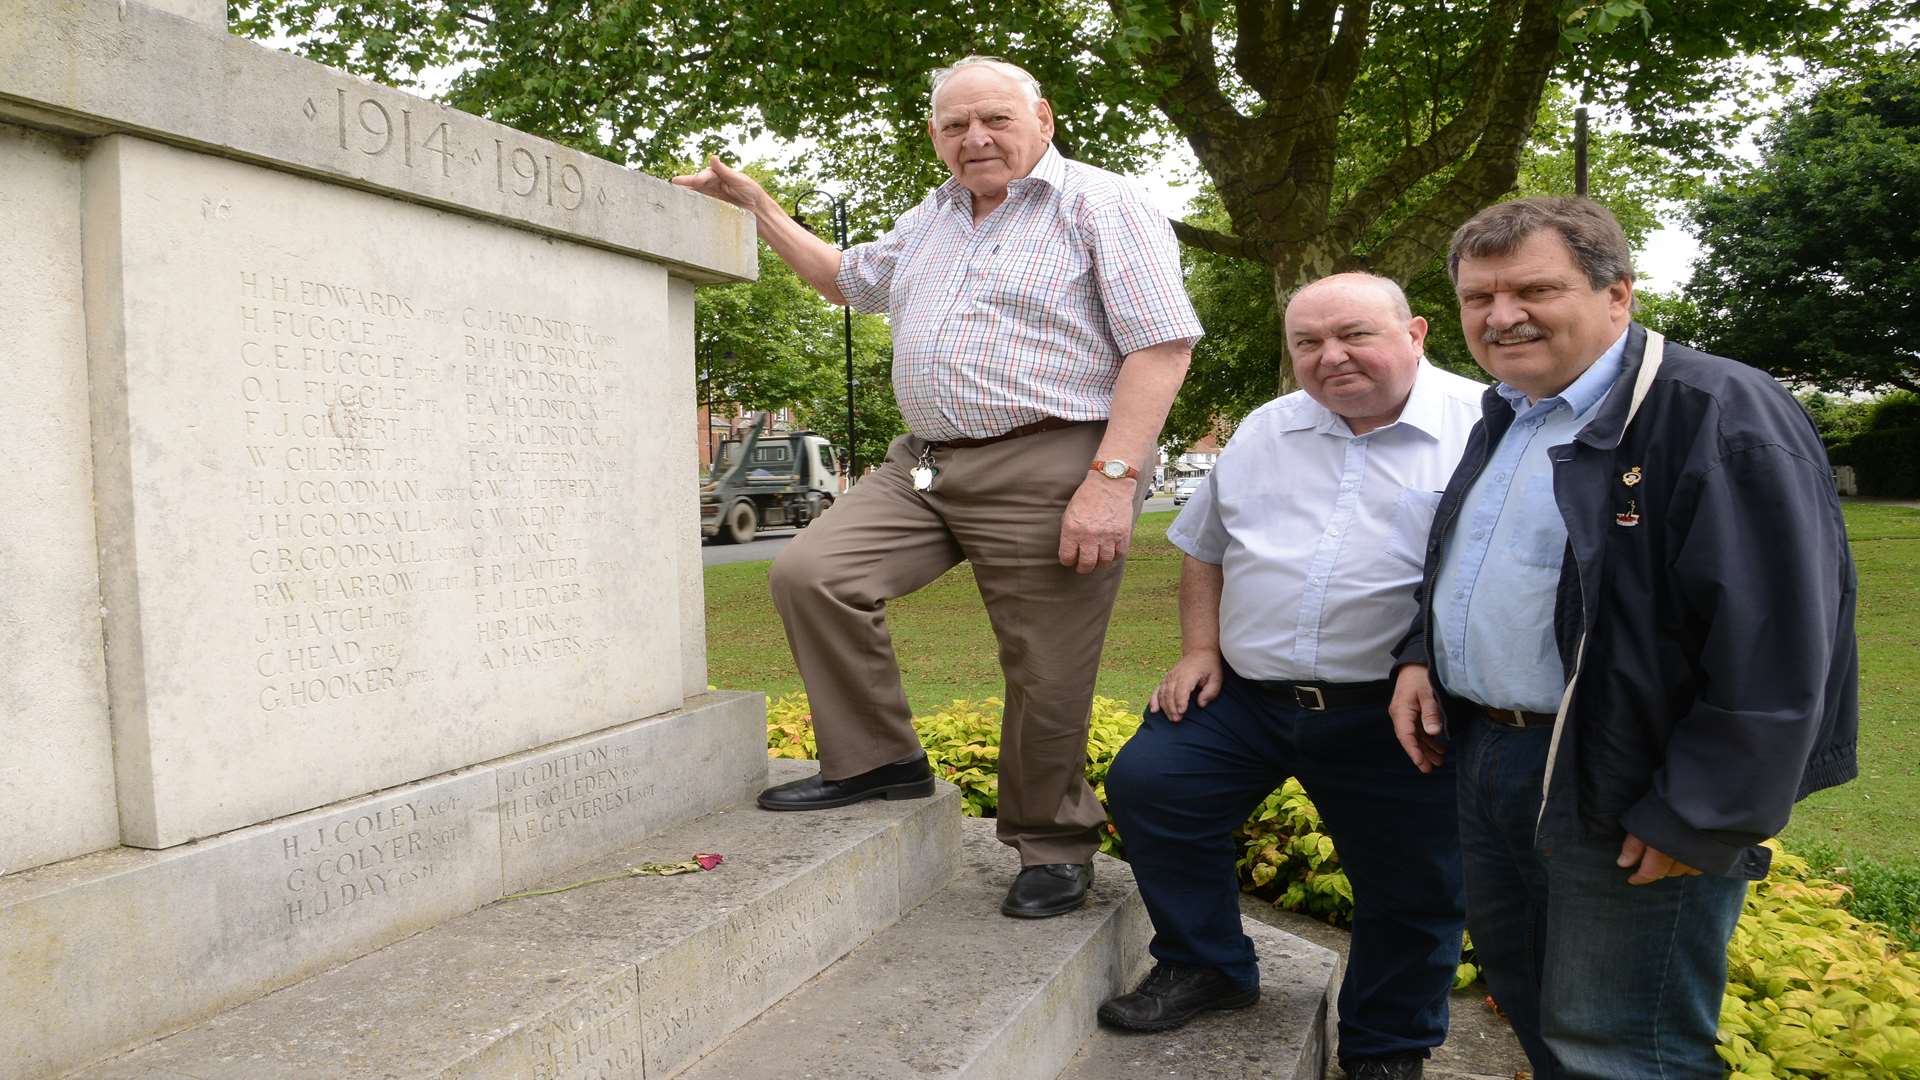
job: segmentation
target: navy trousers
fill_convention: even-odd
[[[1159,962],[1216,967],[1244,987],[1259,983],[1254,949],[1241,928],[1235,846],[1230,834],[1288,775],[1298,778],[1316,805],[1353,889],[1355,905],[1351,947],[1339,998],[1339,1059],[1343,1062],[1426,1051],[1446,1038],[1448,996],[1460,954],[1464,896],[1452,765],[1423,775],[1410,763],[1395,738],[1384,706],[1308,711],[1228,670],[1221,694],[1205,708],[1193,706],[1179,724],[1153,711],[1118,756],[1105,782],[1110,806],[1155,930],[1150,952]]]

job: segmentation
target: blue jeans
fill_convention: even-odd
[[[1298,777],[1317,807],[1354,891],[1353,940],[1339,997],[1341,1061],[1424,1052],[1446,1038],[1448,995],[1459,957],[1464,899],[1451,775],[1421,775],[1400,750],[1383,706],[1307,711],[1228,671],[1221,695],[1206,707],[1192,707],[1178,725],[1152,711],[1112,765],[1106,783],[1110,806],[1156,932],[1149,950],[1161,962],[1218,968],[1244,988],[1259,983],[1254,949],[1241,928],[1233,830],[1289,775]]]
[[[1726,975],[1726,949],[1744,900],[1746,881],[1708,876],[1667,878],[1641,887],[1626,884],[1632,871],[1615,866],[1621,839],[1573,835],[1536,847],[1536,828],[1551,728],[1514,729],[1477,717],[1455,727],[1452,760],[1458,767],[1460,829],[1466,874],[1469,931],[1492,996],[1508,1016],[1540,1080],[1725,1077],[1714,1047]]]

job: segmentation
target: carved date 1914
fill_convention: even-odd
[[[446,120],[428,127],[425,120],[416,122],[412,108],[394,108],[372,97],[351,98],[345,88],[337,88],[332,110],[322,110],[310,97],[301,109],[310,121],[318,121],[324,112],[331,114],[334,141],[340,150],[355,150],[371,158],[398,152],[406,168],[433,167],[435,157],[442,177],[450,176],[456,160],[464,167],[483,166],[490,155],[495,190],[569,211],[577,209],[585,200],[588,190],[583,172],[574,163],[556,162],[551,154],[538,154],[526,147],[510,146],[506,139],[492,138],[490,150],[477,145],[462,155]]]

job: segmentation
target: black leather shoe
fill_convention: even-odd
[[[814,810],[840,807],[871,798],[902,799],[925,798],[934,794],[935,784],[926,758],[922,756],[908,762],[890,764],[841,780],[823,780],[819,774],[771,787],[759,794],[757,801],[760,807],[773,811]]]
[[[1238,1009],[1253,1005],[1259,998],[1259,987],[1242,989],[1216,968],[1183,966],[1159,962],[1134,992],[1113,998],[1100,1006],[1096,1016],[1101,1023],[1122,1029],[1148,1032],[1169,1030],[1182,1026],[1203,1011]]]
[[[1413,1054],[1383,1058],[1355,1059],[1342,1065],[1348,1080],[1423,1080],[1424,1055]]]
[[[1001,907],[1003,914],[1021,918],[1043,918],[1063,914],[1082,907],[1093,879],[1093,867],[1089,864],[1044,864],[1024,867],[1011,885]]]

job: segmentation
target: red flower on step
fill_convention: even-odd
[[[724,856],[719,854],[703,853],[696,853],[695,858],[702,871],[709,871],[721,864],[724,860]]]

